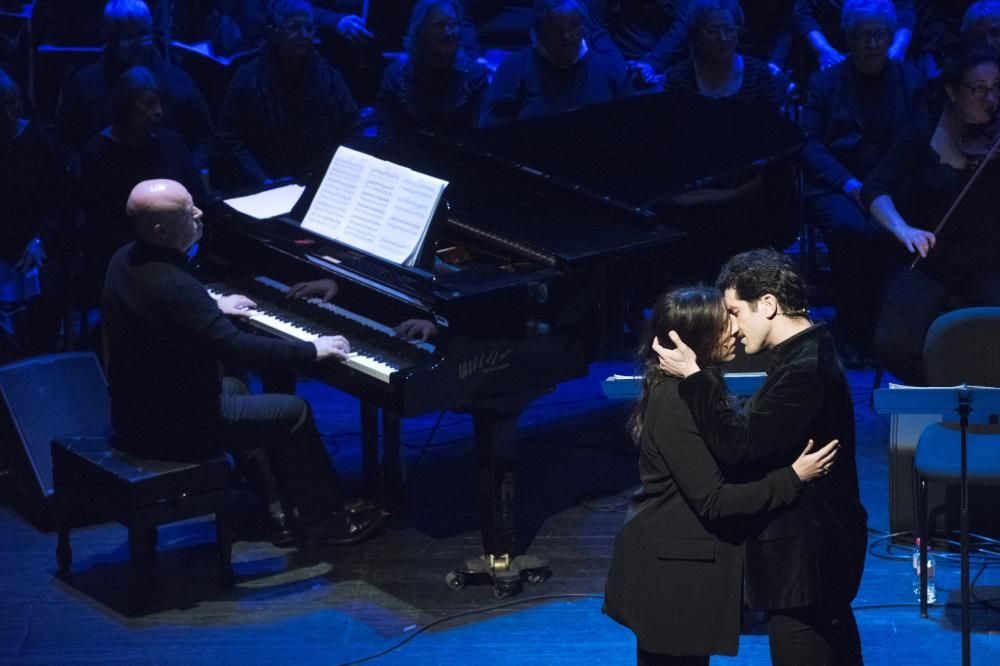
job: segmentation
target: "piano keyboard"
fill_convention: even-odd
[[[420,341],[409,342],[398,339],[391,327],[317,298],[284,300],[290,287],[265,276],[258,276],[247,289],[217,285],[208,287],[208,294],[217,300],[228,293],[242,293],[257,303],[257,311],[246,320],[253,326],[280,337],[311,342],[322,336],[343,335],[351,344],[352,352],[343,363],[352,369],[386,383],[393,373],[425,361],[434,351],[434,345]]]

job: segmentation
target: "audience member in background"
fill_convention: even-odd
[[[190,77],[185,72],[165,61],[153,42],[151,17],[148,7],[140,0],[110,0],[104,9],[104,27],[106,42],[102,55],[96,63],[80,68],[64,85],[56,118],[56,126],[61,139],[75,151],[79,151],[90,137],[111,123],[112,89],[124,71],[135,66],[146,66],[156,78],[160,89],[164,126],[178,133],[183,137],[199,168],[208,165],[209,146],[213,131],[208,105]]]
[[[888,241],[886,233],[868,214],[859,197],[865,179],[893,143],[900,131],[924,111],[922,76],[912,67],[888,59],[887,52],[895,24],[895,10],[890,0],[846,0],[841,21],[848,46],[848,59],[812,76],[800,123],[808,141],[801,156],[806,177],[804,199],[806,219],[821,230],[831,255],[840,347],[843,359],[850,368],[860,365],[872,335],[888,266],[885,257]]]
[[[460,7],[455,0],[420,0],[414,8],[406,38],[406,55],[385,70],[377,101],[378,141],[392,142],[417,129],[471,128],[476,125],[483,96],[489,83],[488,70],[485,66],[470,60],[459,51]]]
[[[302,178],[307,174],[324,170],[336,148],[347,139],[358,134],[360,125],[358,108],[340,73],[327,64],[314,49],[312,43],[316,30],[312,5],[307,0],[272,0],[269,6],[267,43],[255,60],[241,67],[231,82],[219,115],[220,150],[228,173],[222,175],[225,186],[257,186],[287,177]]]
[[[109,258],[117,248],[134,239],[132,228],[127,219],[125,205],[132,188],[140,181],[163,177],[181,182],[202,204],[205,198],[200,177],[184,142],[179,135],[161,126],[164,115],[161,89],[155,75],[146,67],[137,67],[124,72],[112,91],[111,125],[92,137],[87,143],[81,156],[81,196],[84,214],[85,288],[93,288],[102,283]]]
[[[590,49],[585,38],[588,13],[580,0],[537,0],[534,9],[533,46],[516,51],[501,63],[486,94],[479,124],[484,127],[507,124],[519,120],[567,111],[591,104],[609,101],[626,95],[630,92],[623,60]]]
[[[985,40],[994,49],[1000,51],[1000,0],[981,0],[970,5],[964,15],[961,27],[962,34],[969,38]]]
[[[908,127],[865,181],[860,198],[873,216],[905,247],[904,262],[890,280],[872,346],[885,367],[906,383],[922,382],[922,350],[928,328],[938,315],[961,306],[1000,306],[1000,237],[996,227],[1000,214],[1000,161],[990,160],[938,235],[933,232],[963,190],[991,144],[1000,97],[1000,68],[995,51],[983,42],[959,42],[943,60],[940,81],[944,91],[944,108],[939,117],[924,119]],[[914,268],[909,267],[914,258],[920,259]]]
[[[640,90],[659,86],[663,79],[662,74],[671,65],[683,58],[686,53],[683,23],[683,10],[689,0],[588,0],[586,4],[593,25],[605,32],[614,48],[626,62],[635,87]],[[590,44],[600,50],[600,45]]]
[[[71,258],[70,238],[66,226],[66,207],[70,186],[63,151],[53,137],[39,124],[21,117],[22,106],[19,88],[7,73],[0,69],[0,212],[0,270],[16,281],[23,281],[23,276],[37,268],[42,293],[28,302],[28,351],[39,353],[54,351],[62,313],[66,308],[69,286],[67,273]]]
[[[840,0],[796,0],[793,9],[793,27],[798,38],[802,39],[816,56],[820,69],[825,69],[845,60],[847,43],[840,26],[841,12],[844,2]],[[913,0],[895,0],[897,20],[888,50],[889,59],[901,62],[905,59],[915,25],[915,14]]]
[[[959,37],[963,14],[968,6],[972,4],[971,0],[914,0],[916,16],[916,26],[911,47],[909,52],[912,63],[922,74],[927,81],[935,79],[940,75],[939,65],[944,49],[954,42]]]
[[[686,35],[691,56],[667,72],[664,92],[695,92],[705,96],[768,104],[776,110],[781,106],[783,93],[773,73],[764,61],[737,53],[740,32],[744,23],[744,14],[737,0],[691,0],[686,15]]]

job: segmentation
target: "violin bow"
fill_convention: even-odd
[[[936,239],[941,230],[974,184],[987,164],[1000,146],[1000,135],[994,141],[991,147],[962,190],[955,199],[934,230],[933,233]],[[918,254],[911,264],[909,269],[913,270],[918,263],[923,257]],[[928,253],[930,252],[932,248],[928,248]]]

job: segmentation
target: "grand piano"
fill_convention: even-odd
[[[518,553],[514,529],[513,498],[517,419],[526,406],[560,382],[586,375],[589,362],[619,339],[626,302],[643,294],[632,282],[650,275],[635,266],[708,263],[719,248],[692,246],[686,234],[662,220],[683,220],[684,193],[732,187],[754,179],[766,183],[760,195],[790,207],[780,184],[793,181],[788,164],[802,142],[797,129],[775,113],[716,100],[647,95],[499,128],[446,135],[428,133],[388,152],[369,146],[359,148],[450,182],[432,226],[423,259],[414,267],[397,266],[298,227],[310,195],[290,217],[254,220],[222,206],[207,211],[203,263],[217,293],[240,292],[256,299],[262,314],[250,323],[267,334],[305,339],[324,333],[344,333],[358,354],[346,362],[326,364],[316,372],[321,380],[360,398],[366,489],[392,500],[405,501],[405,472],[399,444],[399,418],[446,409],[472,414],[477,452],[484,553],[448,574],[448,583],[459,588],[476,575],[492,581],[499,597],[517,592],[522,578],[541,580],[548,572],[544,561]],[[285,300],[283,293],[293,282],[332,277],[340,287],[333,303]],[[395,324],[411,318],[433,321],[438,334],[427,343],[404,342],[392,335]],[[381,467],[377,442],[380,410],[383,446]]]

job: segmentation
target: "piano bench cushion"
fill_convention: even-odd
[[[59,438],[52,442],[53,472],[55,491],[70,490],[77,495],[100,495],[122,509],[136,510],[166,502],[179,503],[188,497],[204,495],[228,489],[231,479],[231,466],[228,458],[221,455],[199,463],[163,461],[141,458],[113,448],[107,437],[95,436]]]

